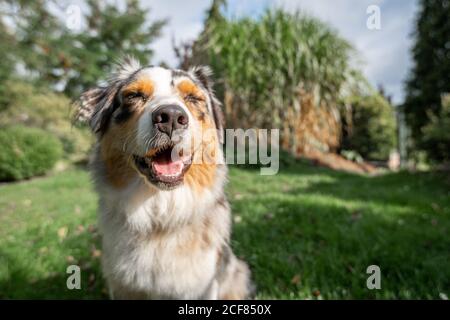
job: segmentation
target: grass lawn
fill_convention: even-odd
[[[404,172],[374,177],[359,176],[298,164],[273,176],[260,176],[259,171],[232,168],[228,192],[234,215],[234,224],[232,245],[237,253],[249,262],[258,288],[258,299],[290,299],[321,298],[325,299],[380,298],[439,298],[450,293],[450,191],[449,176],[441,173],[422,173],[412,174]],[[88,174],[83,169],[72,169],[56,175],[20,183],[0,185],[0,298],[107,298],[100,270],[100,257],[99,237],[96,227],[96,196],[92,190]],[[82,290],[68,290],[66,286],[66,266],[77,263],[82,269]],[[369,290],[366,286],[366,267],[374,264],[381,268],[381,290]]]

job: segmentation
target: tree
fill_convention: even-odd
[[[423,140],[423,144],[426,145],[432,159],[449,164],[450,162],[450,93],[442,97],[442,106],[439,114],[429,114],[430,121],[423,129],[424,135]]]
[[[449,21],[450,13],[450,0],[421,0],[418,16],[416,23],[415,38],[415,42],[412,53],[414,65],[410,75],[406,83],[406,98],[403,107],[408,125],[411,127],[413,137],[416,142],[416,147],[430,150],[433,145],[423,143],[423,129],[430,121],[430,114],[439,114],[441,109],[441,96],[445,93],[450,92],[450,25]]]
[[[14,35],[14,44],[11,48],[16,54],[15,61],[28,71],[27,78],[37,80],[36,82],[43,85],[54,84],[60,80],[64,69],[69,50],[72,44],[68,30],[64,27],[64,22],[52,13],[49,9],[49,4],[43,0],[30,1],[22,0],[6,0],[2,7],[4,11],[1,17],[6,16],[12,20],[11,28]]]
[[[186,70],[191,66],[209,63],[210,58],[208,54],[208,50],[209,42],[214,35],[214,32],[217,26],[223,23],[226,23],[226,20],[222,13],[222,9],[227,7],[227,0],[213,0],[210,8],[206,12],[206,17],[204,23],[203,29],[195,41],[191,41],[183,42],[177,45],[174,42],[173,47],[175,54],[179,61],[179,68]]]
[[[166,20],[158,20],[148,24],[146,22],[149,11],[141,8],[139,0],[127,0],[125,9],[121,11],[114,5],[108,4],[104,1],[88,0],[89,12],[86,18],[87,24],[87,29],[77,35],[74,40],[79,45],[73,47],[71,64],[74,72],[67,75],[67,83],[64,91],[70,95],[78,92],[82,89],[94,85],[100,79],[104,78],[105,74],[112,62],[127,54],[133,55],[144,64],[149,64],[153,54],[150,44],[161,35],[162,28],[166,24]]]
[[[18,0],[6,0],[2,7],[5,11],[5,16],[12,17],[17,51],[17,62],[23,66],[28,73],[28,78],[35,81],[35,85],[50,86],[54,89],[58,88],[73,97],[80,93],[84,88],[94,85],[100,79],[104,79],[112,63],[122,56],[129,54],[136,56],[143,64],[148,64],[153,54],[150,45],[161,33],[166,20],[159,20],[148,23],[147,18],[149,10],[141,7],[139,0],[125,0],[123,11],[104,0],[87,0],[88,13],[84,18],[87,26],[78,32],[71,31],[66,27],[65,12],[56,12],[62,8],[61,2],[38,0],[34,1]],[[0,32],[3,27],[0,23]]]
[[[10,29],[9,29],[0,18],[0,52],[2,52],[2,59],[0,59],[0,111],[4,110],[5,100],[7,96],[5,84],[8,79],[10,79],[15,70],[14,71],[15,59],[15,40]]]

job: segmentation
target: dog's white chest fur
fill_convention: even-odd
[[[182,298],[189,299],[210,297],[212,282],[215,274],[217,259],[217,253],[216,246],[206,247],[199,245],[195,228],[192,228],[192,221],[197,221],[204,213],[205,208],[204,204],[210,202],[207,198],[213,196],[208,194],[203,195],[202,206],[196,205],[195,195],[187,188],[181,187],[171,191],[157,192],[153,195],[140,191],[141,185],[138,181],[123,192],[104,192],[107,196],[101,199],[102,209],[100,223],[103,236],[103,266],[106,277],[113,286],[112,290],[115,297],[120,297],[122,292],[129,297],[128,288],[133,288],[137,298]],[[172,233],[158,234],[161,228],[170,229],[173,225],[177,229]]]

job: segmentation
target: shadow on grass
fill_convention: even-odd
[[[417,207],[418,206],[426,207],[427,211],[442,211],[450,206],[450,171],[441,171],[419,172],[413,173],[405,171],[395,172],[390,172],[374,176],[347,173],[342,171],[333,171],[326,168],[309,165],[305,165],[305,159],[300,164],[286,167],[280,167],[279,175],[297,177],[306,176],[323,175],[333,179],[330,181],[323,181],[311,183],[306,186],[291,186],[284,191],[294,196],[302,194],[321,195],[327,195],[338,198],[342,200],[376,202],[382,204],[386,204]],[[259,168],[255,166],[249,167],[235,165],[231,166],[259,176]]]
[[[40,254],[37,248],[30,253],[40,266],[36,267],[32,260],[27,264],[13,256],[4,252],[0,252],[0,262],[6,265],[6,279],[0,279],[0,299],[108,299],[104,282],[102,278],[99,259],[91,256],[91,248],[93,244],[99,242],[96,238],[86,234],[80,234],[82,235],[69,237],[60,245],[64,248],[49,248],[49,254],[53,250],[57,250],[67,252],[67,255],[61,255],[60,259],[53,257],[49,257],[48,260],[44,257],[39,257]],[[69,290],[67,286],[67,279],[72,273],[66,273],[66,268],[70,265],[78,265],[81,270],[81,289],[77,289]],[[77,257],[75,261],[68,261],[67,257],[73,252],[77,252]],[[44,267],[45,271],[41,271]]]
[[[271,217],[259,215],[234,225],[233,245],[251,265],[258,288],[260,297],[311,298],[320,291],[325,298],[436,298],[450,286],[449,243],[445,233],[437,231],[432,225],[425,225],[417,221],[406,221],[402,225],[371,213],[363,213],[359,216],[342,207],[320,205],[301,207],[290,201],[280,201],[274,204],[271,200],[267,200],[266,206],[278,207]],[[366,268],[372,264],[379,265],[382,273],[382,290],[371,291],[366,288]],[[246,210],[246,204],[235,203],[235,212]]]
[[[364,298],[428,298],[439,299],[439,293],[446,293],[450,285],[450,240],[447,235],[450,225],[448,210],[447,184],[438,173],[424,173],[412,174],[403,172],[373,177],[319,170],[336,179],[309,183],[302,187],[290,186],[287,191],[274,190],[274,193],[254,194],[232,202],[233,212],[237,215],[242,215],[243,219],[234,225],[233,246],[251,265],[261,298],[281,297],[286,298]],[[382,290],[369,290],[366,286],[366,268],[371,265],[377,265],[381,268]],[[308,169],[283,169],[282,175],[315,175],[317,171]]]
[[[334,176],[337,181],[315,183],[305,188],[294,188],[288,191],[291,194],[321,194],[333,196],[343,200],[376,202],[380,204],[385,204],[418,207],[426,211],[438,211],[445,208],[439,208],[439,203],[443,203],[448,206],[450,203],[448,196],[443,190],[450,190],[449,173],[430,172],[424,173],[416,173],[400,172],[398,173],[390,173],[373,177],[347,174]]]

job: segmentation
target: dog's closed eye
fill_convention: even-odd
[[[132,102],[136,101],[137,100],[146,101],[148,98],[148,96],[141,92],[130,92],[126,94],[125,95],[125,100]]]
[[[205,101],[203,97],[190,93],[186,95],[185,94],[184,100],[188,102],[196,103],[203,102]]]

